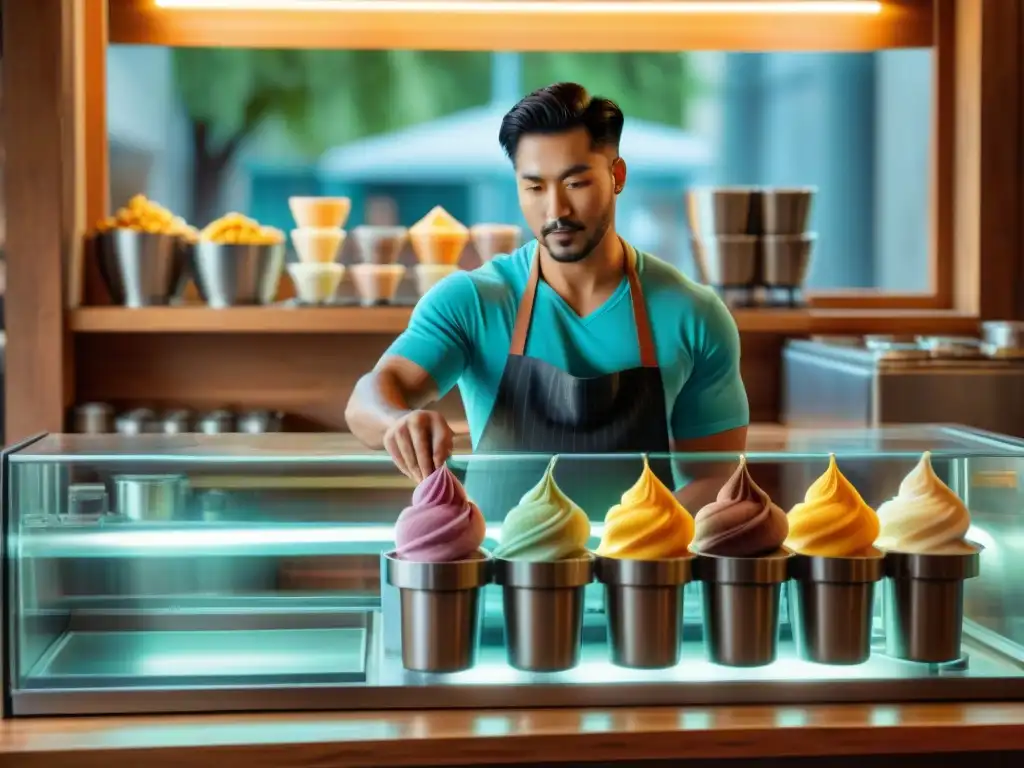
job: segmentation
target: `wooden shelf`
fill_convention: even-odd
[[[191,306],[132,309],[117,307],[96,307],[80,308],[69,312],[69,329],[76,334],[116,333],[121,334],[157,333],[192,334],[370,334],[393,335],[407,327],[412,307],[343,307],[321,308],[271,307],[243,307],[224,309]],[[734,311],[740,331],[746,333],[768,333],[784,335],[881,333],[922,333],[969,334],[977,332],[978,322],[973,316],[948,311],[920,310],[747,310]]]
[[[225,309],[212,309],[204,306],[154,307],[138,309],[115,307],[92,307],[73,310],[69,313],[69,328],[74,333],[199,333],[320,334],[397,334],[408,326],[412,308],[407,306],[385,307],[327,307],[323,308],[277,307],[237,307]]]

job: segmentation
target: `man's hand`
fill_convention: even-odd
[[[453,432],[444,417],[439,413],[427,410],[414,410],[400,417],[384,434],[383,443],[384,447],[389,453],[400,471],[412,480],[419,482],[445,463],[451,454],[453,445]]]

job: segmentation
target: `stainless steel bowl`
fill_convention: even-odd
[[[357,257],[364,263],[371,264],[386,265],[395,264],[408,238],[408,231],[405,227],[391,226],[360,225],[353,230],[352,236],[356,244]]]
[[[193,249],[193,270],[198,291],[210,307],[223,308],[231,306],[268,304],[274,301],[285,261],[285,247],[283,243],[274,245],[242,245],[215,243],[200,241]]]
[[[140,232],[124,229],[116,229],[96,236],[94,247],[100,274],[115,304],[136,308],[150,306],[166,305],[181,297],[188,280],[188,256],[186,244],[176,236]]]
[[[817,238],[814,233],[804,235],[767,235],[762,238],[762,252],[763,256],[762,273],[762,281],[767,286],[801,288],[808,274],[814,246]]]
[[[747,286],[755,283],[757,276],[757,238],[753,236],[721,236],[704,238],[691,238],[691,246],[701,281],[707,284],[719,287],[730,287]]]
[[[754,217],[756,211],[754,203],[756,190],[752,188],[708,187],[689,190],[685,196],[686,216],[691,235],[695,238],[706,238],[714,236],[757,234],[757,224]]]
[[[760,232],[766,235],[801,235],[807,232],[813,200],[817,190],[813,187],[788,189],[784,188],[770,188],[760,191],[758,197]]]
[[[162,416],[160,422],[160,431],[166,434],[179,434],[190,433],[192,429],[193,414],[188,409],[175,409],[165,412]]]

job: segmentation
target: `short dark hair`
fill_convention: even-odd
[[[517,103],[504,117],[500,126],[498,140],[506,155],[514,162],[518,144],[523,136],[531,134],[554,134],[566,132],[582,127],[586,129],[595,147],[613,147],[618,150],[624,123],[624,116],[619,106],[609,99],[590,96],[585,88],[577,83],[564,82],[554,84],[532,92]]]

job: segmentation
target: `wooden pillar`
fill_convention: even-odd
[[[10,442],[41,430],[61,431],[73,388],[70,346],[65,328],[66,265],[80,248],[84,217],[81,87],[81,63],[77,54],[81,46],[81,14],[85,0],[46,0],[42,2],[3,0],[3,136],[6,146],[7,271],[6,308],[6,440]]]
[[[938,0],[939,25],[950,24],[949,15],[953,16],[955,87],[955,153],[953,209],[955,271],[953,289],[955,307],[987,319],[1012,319],[1019,316],[1024,270],[1021,259],[1024,231],[1020,225],[1024,202],[1021,170],[1024,165],[1021,110],[1024,105],[1024,69],[1021,51],[1024,9],[1018,0]]]

